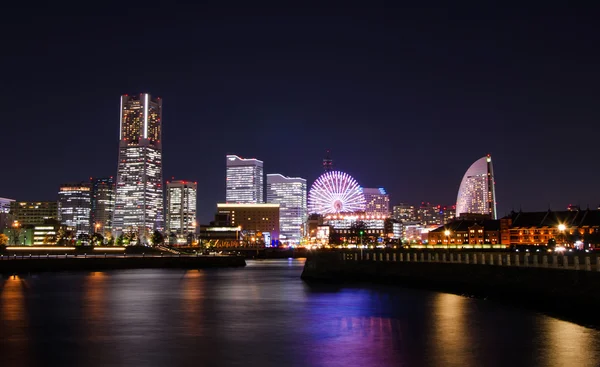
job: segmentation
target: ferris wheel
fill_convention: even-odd
[[[325,214],[333,214],[345,212],[351,212],[364,211],[366,202],[362,189],[354,178],[347,174],[339,171],[331,171],[323,174],[312,185],[308,195],[308,208],[310,213]]]

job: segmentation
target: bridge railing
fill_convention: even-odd
[[[471,265],[505,266],[514,267],[520,267],[525,268],[529,267],[538,268],[559,269],[589,271],[595,271],[600,272],[600,259],[596,256],[581,256],[579,255],[569,256],[554,254],[550,255],[546,254],[528,253],[467,253],[403,252],[343,252],[341,255],[343,261],[356,261],[389,262],[444,263]]]

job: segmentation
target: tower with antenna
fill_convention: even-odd
[[[323,160],[323,164],[322,162],[324,172],[329,172],[333,170],[333,164],[332,160],[330,156],[330,150],[328,149],[327,148],[325,157]]]

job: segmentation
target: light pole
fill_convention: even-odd
[[[18,238],[20,234],[19,230],[19,226],[20,226],[19,222],[15,220],[13,223],[12,228],[13,226],[13,244],[16,245],[17,245]]]
[[[449,240],[450,232],[449,230],[445,230],[444,233],[446,237],[446,244],[449,245]]]

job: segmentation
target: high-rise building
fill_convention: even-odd
[[[400,203],[400,204],[393,206],[393,216],[396,220],[404,222],[412,222],[417,221],[416,212],[415,207],[412,205],[404,203]]]
[[[16,200],[4,198],[0,198],[0,234],[6,228],[10,227],[10,220],[9,216],[10,210],[10,206],[12,202],[16,202],[14,201]]]
[[[386,217],[389,216],[389,196],[383,188],[363,188],[363,192],[366,202],[365,211],[367,215],[384,216]]]
[[[254,204],[264,203],[264,193],[263,162],[256,159],[245,159],[235,155],[227,155],[226,160],[226,203]]]
[[[62,225],[66,226],[74,231],[77,236],[90,233],[91,194],[91,184],[82,182],[81,183],[65,184],[61,185],[58,195],[59,196],[58,205],[58,219]]]
[[[267,203],[272,204],[279,204],[280,208],[279,213],[280,240],[283,242],[298,244],[302,238],[308,213],[307,208],[307,183],[305,179],[288,177],[278,174],[267,174]]]
[[[482,214],[487,215],[492,219],[497,219],[495,193],[495,183],[491,156],[489,154],[477,160],[471,165],[465,174],[460,185],[457,198],[456,213],[457,218],[464,214]]]
[[[121,95],[119,157],[116,187],[115,209],[113,219],[113,232],[118,235],[124,232],[133,232],[137,233],[142,243],[146,243],[152,230],[163,230],[163,224],[162,150],[161,132],[162,128],[162,100],[158,98],[152,98],[147,92],[136,96]]]
[[[29,225],[40,225],[44,224],[46,220],[51,219],[57,220],[58,216],[58,204],[56,201],[48,202],[24,202],[14,201],[10,203],[10,215],[13,222],[18,222],[20,226]]]
[[[115,183],[113,177],[106,178],[100,178],[92,179],[91,202],[91,222],[90,224],[93,231],[99,233],[111,233],[115,202]]]
[[[432,206],[430,202],[426,202],[422,201],[417,211],[417,221],[424,225],[430,225],[435,224],[439,225],[440,223],[439,217],[437,211],[437,207],[433,205]]]
[[[168,235],[172,233],[177,237],[177,242],[185,242],[189,233],[194,235],[196,228],[197,182],[179,181],[167,181],[167,198],[166,227]]]

